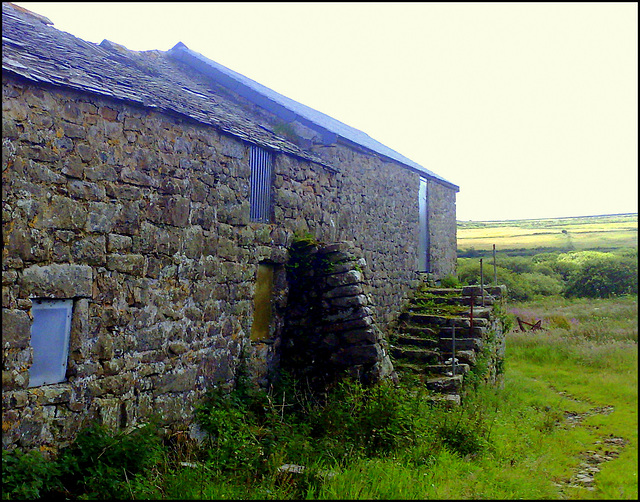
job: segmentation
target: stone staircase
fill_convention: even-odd
[[[477,363],[480,357],[487,357],[483,349],[489,340],[495,341],[496,329],[502,336],[500,324],[493,315],[494,304],[499,303],[506,293],[505,286],[485,287],[483,296],[481,286],[470,286],[462,288],[434,288],[422,286],[406,306],[390,336],[390,352],[395,370],[401,380],[413,381],[422,384],[434,393],[434,400],[443,400],[459,404],[461,392],[465,376]],[[454,329],[455,333],[455,355],[457,362],[454,369],[452,365]]]

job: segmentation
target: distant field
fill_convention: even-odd
[[[463,255],[471,250],[482,251],[490,251],[494,243],[498,251],[530,250],[539,249],[547,251],[556,250],[610,250],[625,247],[638,247],[638,213],[626,214],[550,219],[490,221],[458,221],[457,226],[458,255]]]

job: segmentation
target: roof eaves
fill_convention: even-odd
[[[304,125],[320,133],[324,144],[328,145],[334,143],[337,138],[336,134],[299,115],[285,104],[271,97],[276,93],[262,85],[190,49],[180,42],[167,52],[169,56],[185,63],[211,78],[218,83],[228,88],[257,105],[273,113],[285,122],[290,122],[297,119]]]
[[[272,112],[287,122],[295,120],[308,127],[321,133],[324,144],[333,144],[340,137],[389,159],[393,160],[410,169],[459,191],[459,187],[370,137],[365,133],[343,123],[323,113],[306,106],[276,92],[271,89],[240,74],[190,49],[184,43],[180,42],[166,53],[187,64],[256,104]]]

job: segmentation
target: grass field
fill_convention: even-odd
[[[469,222],[459,221],[457,225],[457,236],[459,255],[471,249],[489,251],[495,243],[496,250],[501,251],[522,249],[569,250],[608,250],[625,247],[638,247],[638,214],[628,214],[593,216],[571,218]]]

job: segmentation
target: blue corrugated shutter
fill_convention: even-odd
[[[250,181],[250,220],[254,222],[260,222],[267,223],[271,222],[272,206],[273,163],[273,157],[271,153],[264,149],[256,146],[251,146],[250,157],[251,176]]]

